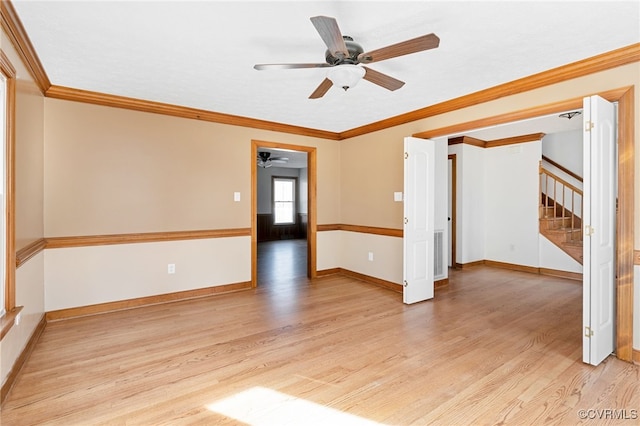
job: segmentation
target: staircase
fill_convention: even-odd
[[[582,212],[582,191],[544,168],[541,163],[540,168],[540,192],[539,225],[540,233],[581,264],[583,263]]]

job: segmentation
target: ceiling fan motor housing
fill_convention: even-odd
[[[258,155],[263,162],[269,161],[271,153],[269,152],[258,152]]]
[[[335,57],[328,49],[325,54],[326,62],[331,65],[350,64],[359,64],[358,55],[364,52],[362,46],[354,41],[352,37],[348,36],[343,36],[343,38],[349,54],[349,56],[345,58]]]

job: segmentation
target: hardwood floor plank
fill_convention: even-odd
[[[21,372],[0,413],[2,425],[50,424],[55,425],[119,424],[137,425],[190,424],[245,424],[259,421],[294,425],[300,409],[318,418],[308,419],[338,424],[402,425],[415,424],[579,424],[578,410],[637,410],[640,406],[640,367],[610,357],[597,368],[581,363],[582,287],[572,280],[480,266],[450,272],[450,285],[436,291],[435,300],[404,306],[400,294],[336,274],[312,281],[297,274],[274,275],[253,290],[49,323]],[[628,420],[602,419],[584,421],[590,424],[630,424]]]

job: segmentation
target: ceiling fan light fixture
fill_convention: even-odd
[[[581,111],[574,111],[565,113],[559,115],[560,118],[566,118],[570,120],[571,119],[575,116],[581,114]]]
[[[344,64],[333,67],[329,71],[327,77],[336,86],[346,90],[355,86],[365,75],[365,69],[359,66],[350,64]]]

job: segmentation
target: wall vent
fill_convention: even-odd
[[[445,270],[444,269],[444,249],[443,245],[444,241],[444,230],[436,230],[434,233],[434,280],[443,279]]]

